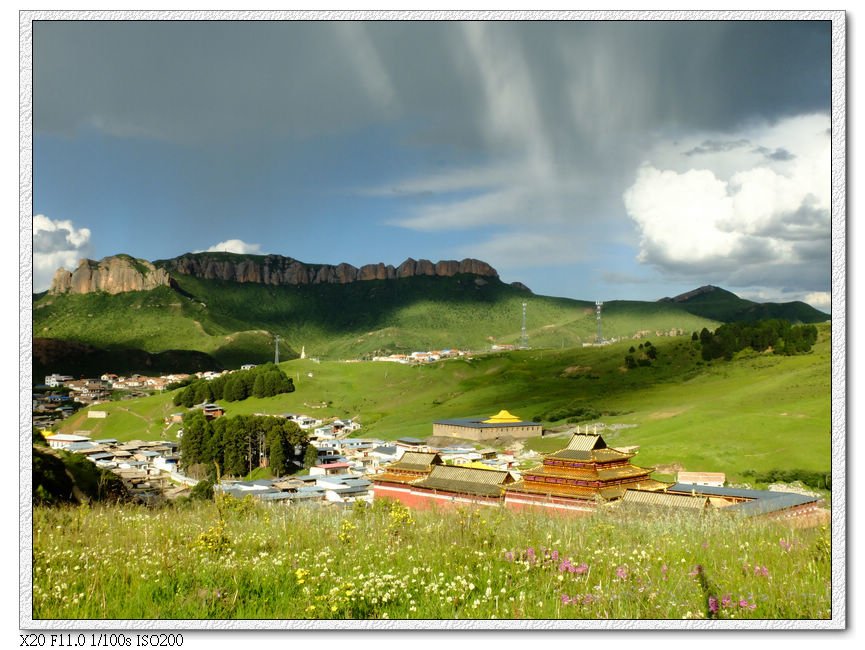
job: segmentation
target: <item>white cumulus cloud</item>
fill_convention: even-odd
[[[33,217],[33,292],[39,292],[49,289],[53,275],[58,268],[74,269],[81,258],[88,257],[91,253],[91,231],[87,228],[78,228],[69,220],[54,220],[40,214]]]
[[[230,239],[218,243],[204,250],[194,251],[197,252],[228,252],[242,254],[262,254],[261,245],[254,243],[248,243],[238,239]]]
[[[637,172],[636,180],[623,194],[627,213],[637,226],[640,237],[638,261],[655,266],[670,276],[704,278],[709,282],[743,286],[798,287],[802,290],[821,291],[829,277],[831,182],[829,116],[809,114],[734,135],[727,140],[696,133],[691,142],[670,143],[658,148]],[[766,156],[765,151],[786,151],[784,156]]]

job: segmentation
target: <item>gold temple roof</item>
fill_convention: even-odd
[[[513,415],[506,410],[500,410],[500,412],[486,420],[483,420],[483,423],[488,424],[519,423],[521,419]]]

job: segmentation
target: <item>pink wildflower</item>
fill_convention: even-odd
[[[768,577],[769,573],[767,566],[761,566],[757,565],[754,569],[754,574],[759,576]]]
[[[732,598],[730,594],[727,594],[722,597],[721,604],[722,608],[727,608],[731,606],[732,604]]]
[[[585,574],[588,570],[589,566],[585,563],[581,563],[581,564],[575,567],[573,572],[577,573],[578,574]]]
[[[780,547],[785,551],[789,552],[791,549],[793,545],[791,543],[784,539],[780,539],[779,542]]]
[[[628,571],[626,567],[624,566],[619,566],[616,570],[616,574],[619,579],[623,580],[627,579],[628,575]]]

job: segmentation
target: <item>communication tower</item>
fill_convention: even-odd
[[[603,301],[596,301],[596,310],[597,332],[596,343],[600,344],[603,343],[602,328],[602,311]]]
[[[521,337],[521,341],[520,345],[521,349],[528,349],[528,340],[526,322],[526,317],[527,303],[523,302],[522,305],[522,318]]]

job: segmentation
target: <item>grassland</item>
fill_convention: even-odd
[[[610,446],[640,445],[638,463],[669,474],[678,469],[727,472],[729,480],[743,480],[742,471],[778,469],[830,470],[830,354],[829,327],[820,325],[820,338],[812,353],[793,357],[743,353],[733,360],[704,364],[688,336],[653,339],[659,357],[652,366],[626,370],[622,361],[632,342],[597,348],[517,351],[415,367],[386,363],[354,363],[296,360],[280,364],[297,386],[296,393],[225,404],[227,414],[287,413],[356,418],[364,425],[359,435],[391,439],[406,436],[428,437],[432,431],[432,420],[493,414],[503,407],[527,420],[560,408],[587,406],[603,413],[618,413],[598,419],[606,425],[625,425],[604,435]],[[171,394],[100,405],[109,415],[105,420],[88,419],[83,411],[64,423],[61,431],[89,430],[94,438],[113,437],[123,440],[174,435],[175,429],[164,430],[162,417],[185,409],[171,405]],[[554,436],[529,440],[528,447],[546,451],[559,448],[566,438]],[[546,422],[547,426],[565,426],[565,421]]]
[[[321,508],[275,507],[230,500],[218,510],[213,502],[193,502],[154,510],[136,506],[35,508],[33,531],[33,618],[38,619],[440,619],[822,619],[831,617],[830,546],[827,529],[798,530],[716,514],[708,517],[635,517],[621,511],[580,519],[516,513],[499,508],[464,509],[450,512],[410,511],[386,501],[348,511]]]

